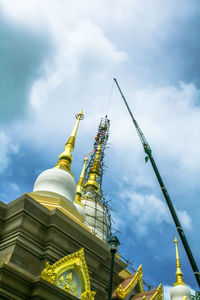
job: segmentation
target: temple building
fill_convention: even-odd
[[[111,235],[111,225],[109,209],[104,198],[102,189],[103,161],[105,146],[108,138],[109,120],[105,117],[100,123],[91,156],[85,156],[82,170],[77,185],[71,170],[71,165],[73,160],[72,153],[74,149],[79,124],[83,117],[82,109],[76,116],[76,124],[55,167],[46,170],[39,175],[35,181],[32,192],[24,194],[8,204],[0,202],[0,235],[1,239],[0,248],[0,299],[16,300],[29,299],[37,300],[42,299],[50,300],[73,299],[98,300],[107,299],[110,271],[111,254],[106,241]],[[145,290],[144,286],[142,266],[138,266],[137,272],[131,272],[127,269],[127,265],[117,253],[115,256],[113,290],[112,299],[157,300],[163,300],[161,284],[154,290]],[[171,294],[171,300],[180,300],[185,296],[190,296],[182,290],[187,289],[183,283],[179,267],[177,267],[177,284]]]

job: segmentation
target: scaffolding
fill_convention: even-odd
[[[85,205],[85,209],[86,215],[85,224],[90,228],[92,233],[100,238],[104,240],[109,240],[111,236],[112,231],[118,231],[111,227],[112,221],[110,212],[112,209],[108,202],[105,198],[102,186],[103,175],[106,169],[104,156],[106,148],[108,147],[107,144],[109,136],[110,120],[106,117],[101,119],[95,139],[94,145],[94,149],[87,155],[89,160],[87,166],[84,178],[85,184],[89,178],[91,169],[95,158],[99,143],[101,143],[101,152],[99,158],[99,175],[96,179],[99,184],[99,191],[97,192],[89,186],[83,189],[82,203]],[[132,272],[136,273],[136,269],[133,267],[133,263],[126,259],[119,253],[121,259],[126,263],[127,269]],[[154,287],[148,284],[143,280],[143,284],[145,285],[148,290],[150,290]]]
[[[94,149],[93,150],[90,154],[89,162],[88,163],[85,174],[84,181],[85,182],[88,180],[89,176],[90,170],[94,161],[95,156],[97,148],[101,140],[101,150],[99,162],[99,175],[97,180],[100,186],[100,192],[103,196],[102,185],[103,174],[105,170],[105,164],[104,159],[105,151],[107,144],[107,143],[109,136],[110,120],[109,120],[106,115],[105,118],[101,118],[100,125],[99,123],[97,134],[95,137]]]
[[[95,178],[99,185],[99,190],[97,191],[90,187],[85,187],[83,190],[82,202],[85,206],[86,217],[85,224],[90,228],[92,233],[97,236],[106,241],[111,235],[111,220],[110,207],[104,196],[102,188],[102,183],[103,175],[105,171],[105,162],[104,160],[105,150],[107,146],[107,143],[109,136],[110,120],[105,115],[105,118],[102,118],[98,127],[97,134],[95,138],[94,147],[93,151],[89,153],[88,158],[89,159],[84,178],[85,183],[89,180],[90,173],[96,154],[97,149],[99,144],[101,143],[101,148],[98,163],[99,161],[98,176]]]

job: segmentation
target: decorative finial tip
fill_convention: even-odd
[[[76,119],[83,120],[84,118],[83,110],[81,108],[80,112],[75,115]]]
[[[89,160],[87,156],[85,156],[84,161],[84,162],[88,162],[88,160]]]
[[[178,242],[177,238],[175,237],[174,243],[177,244]]]

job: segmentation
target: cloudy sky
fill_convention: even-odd
[[[200,179],[200,60],[200,9],[198,0],[151,0],[109,0],[87,0],[83,1],[45,0],[0,0],[0,160],[0,200],[8,203],[23,193],[32,191],[34,181],[40,172],[55,165],[59,154],[62,150],[75,122],[74,115],[83,107],[85,117],[79,127],[72,171],[78,179],[82,165],[83,156],[92,150],[93,140],[100,120],[107,112],[111,122],[109,148],[106,154],[106,164],[108,168],[104,178],[104,191],[113,208],[114,227],[121,232],[118,236],[121,242],[120,252],[133,263],[134,269],[143,264],[144,279],[149,285],[156,286],[160,283],[170,287],[175,281],[175,251],[173,242],[176,231],[167,207],[165,203],[150,163],[145,164],[145,154],[127,111],[117,90],[113,83],[113,77],[117,78],[135,116],[152,148],[154,157],[182,224],[197,263],[200,268],[200,255],[199,251],[200,239],[199,230],[200,226],[199,207]],[[179,244],[184,281],[194,289],[198,288],[181,243]]]

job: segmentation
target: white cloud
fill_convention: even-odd
[[[127,46],[129,42],[124,45],[118,45],[122,32],[118,39],[112,39],[112,35],[118,22],[122,27],[127,26],[129,32],[133,32],[135,43],[145,36],[158,35],[161,31],[160,24],[165,24],[169,31],[176,17],[185,18],[190,14],[194,13],[188,4],[181,5],[181,10],[174,9],[177,4],[164,4],[166,9],[161,8],[158,0],[147,11],[143,9],[147,1],[117,1],[110,3],[104,0],[100,6],[98,1],[86,1],[83,6],[79,1],[66,3],[62,1],[29,1],[21,0],[16,4],[9,0],[5,1],[1,0],[3,10],[14,19],[38,27],[43,22],[53,37],[56,49],[54,58],[46,64],[46,75],[34,83],[30,97],[33,108],[31,115],[32,122],[21,122],[17,128],[22,133],[21,138],[29,141],[29,136],[34,140],[34,144],[48,143],[53,134],[62,140],[67,134],[66,129],[72,127],[72,115],[82,107],[85,111],[84,132],[87,136],[92,134],[97,126],[97,120],[105,111],[107,104],[105,100],[109,94],[111,81],[114,74],[119,73],[126,75],[126,80],[122,79],[124,91],[128,96],[128,100],[138,120],[154,151],[158,154],[161,161],[165,160],[173,162],[175,173],[188,185],[188,177],[192,177],[192,181],[198,180],[200,169],[199,144],[200,132],[194,129],[199,127],[200,111],[195,102],[199,97],[199,92],[195,85],[181,83],[176,87],[171,85],[163,87],[152,85],[141,88],[133,85],[137,78],[137,74],[134,70],[124,73],[128,66],[129,60],[137,59]],[[143,181],[152,185],[150,181],[145,179],[144,168],[140,169],[141,164],[142,150],[128,114],[115,88],[110,107],[112,121],[111,126],[111,138],[112,148],[116,153],[115,159],[123,164],[124,174],[132,165],[137,176],[138,184]],[[187,135],[187,148],[184,144]],[[127,154],[121,159],[122,153]],[[113,21],[114,26],[111,31]],[[143,30],[148,27],[148,31]],[[169,172],[166,168],[164,172]]]
[[[200,158],[199,154],[200,150],[200,131],[198,129],[200,125],[200,108],[197,104],[200,98],[199,91],[194,84],[190,84],[180,83],[179,87],[169,86],[165,87],[151,86],[141,89],[128,91],[129,94],[127,99],[138,122],[152,149],[156,161],[159,161],[163,173],[170,178],[172,174],[180,181],[187,185],[192,185],[198,182],[200,170]],[[140,174],[141,178],[146,177],[145,183],[149,181],[149,171],[148,166],[143,163],[145,155],[133,124],[129,115],[123,106],[122,100],[115,94],[115,103],[111,103],[112,119],[112,127],[111,142],[113,146],[120,168],[123,166],[124,173],[129,174],[129,180],[133,182],[132,175]],[[118,105],[114,105],[117,101]]]
[[[171,225],[173,224],[172,218],[168,208],[164,201],[159,198],[153,194],[140,193],[136,193],[134,189],[133,190],[125,188],[127,189],[122,189],[121,193],[118,193],[119,198],[118,202],[126,204],[127,205],[121,205],[120,210],[115,215],[114,220],[120,220],[119,224],[121,224],[121,226],[125,226],[127,220],[134,220],[135,228],[135,234],[140,236],[149,234],[152,228],[148,225],[155,225],[158,231],[160,226],[156,226],[163,223]],[[192,229],[192,221],[190,217],[186,211],[180,211],[176,209],[178,215],[181,223],[187,231]],[[121,217],[126,215],[126,218]],[[125,222],[125,224],[122,223]]]
[[[58,37],[56,42],[57,48],[54,58],[46,67],[46,76],[38,80],[34,83],[30,97],[30,101],[32,106],[32,111],[30,111],[32,122],[23,121],[18,123],[17,130],[22,133],[19,138],[29,140],[30,136],[35,141],[34,146],[40,144],[55,135],[58,139],[61,135],[63,144],[66,138],[66,132],[67,128],[72,128],[73,124],[73,115],[83,107],[87,122],[83,121],[86,133],[97,126],[97,121],[105,111],[106,104],[102,106],[102,99],[105,98],[105,91],[101,90],[103,85],[112,78],[113,71],[127,60],[126,53],[118,50],[115,46],[105,35],[101,28],[85,18],[85,20],[80,20],[73,28],[65,28],[66,35]],[[62,31],[63,26],[58,29]],[[51,121],[56,119],[56,123]],[[42,126],[43,130],[39,130]],[[33,134],[37,132],[36,136]]]
[[[11,182],[10,185],[10,189],[14,192],[19,192],[19,190],[20,190],[18,185],[14,182]]]
[[[175,2],[169,1],[161,4],[159,0],[155,0],[148,8],[148,10],[144,9],[148,4],[148,0],[135,1],[127,0],[110,1],[102,0],[104,1],[94,0],[85,0],[83,5],[81,1],[70,1],[66,2],[61,0],[43,0],[42,2],[39,0],[19,0],[16,4],[11,0],[1,0],[2,7],[11,17],[28,23],[32,22],[45,17],[53,21],[54,16],[60,16],[56,23],[65,22],[71,23],[78,20],[81,17],[87,16],[98,22],[103,20],[106,25],[109,21],[114,24],[118,23],[119,25],[123,24],[124,27],[128,28],[132,25],[134,30],[142,35],[146,35],[150,32],[154,33],[163,25],[167,26],[171,25],[169,28],[173,25],[168,21],[177,21],[177,18],[184,18],[192,15],[194,12],[193,6],[189,3],[185,2],[184,3],[180,0]],[[141,31],[141,28],[148,28],[148,31]],[[167,29],[163,27],[162,32]]]
[[[19,150],[19,148],[18,144],[12,143],[9,137],[5,132],[1,131],[0,132],[0,168],[0,174],[4,172],[9,165],[9,155],[12,153],[17,154]]]
[[[0,142],[1,146],[0,151],[0,173],[2,173],[4,171],[8,164],[7,150],[8,148],[9,140],[7,136],[2,132],[0,134]]]
[[[177,209],[177,213],[180,221],[184,228],[185,227],[187,230],[191,230],[192,228],[192,221],[190,217],[189,216],[186,211],[178,210]]]
[[[148,234],[150,229],[149,229],[148,225],[157,225],[163,222],[166,223],[171,223],[170,216],[167,208],[164,202],[162,201],[154,195],[152,194],[141,194],[130,191],[120,195],[120,198],[125,198],[127,202],[128,208],[128,215],[129,219],[134,219],[135,227],[136,225],[135,231],[137,235],[144,235]]]

